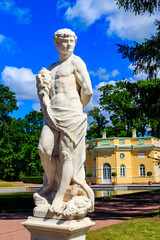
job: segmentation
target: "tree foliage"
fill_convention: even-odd
[[[32,176],[39,175],[43,172],[37,149],[39,138],[41,131],[43,123],[43,116],[42,112],[33,111],[26,115],[24,119],[16,119],[9,114],[18,109],[16,102],[15,94],[8,89],[10,88],[3,86],[5,85],[0,85],[0,146],[0,179],[11,180],[17,180],[20,175],[28,175]]]
[[[4,122],[8,120],[9,120],[9,114],[13,112],[13,110],[17,110],[18,109],[17,105],[17,101],[15,97],[15,93],[10,91],[9,87],[5,86],[2,84],[0,84],[0,127],[2,124],[2,122]]]
[[[0,139],[0,179],[12,180],[17,179],[20,174],[31,176],[40,175],[43,171],[39,157],[37,149],[40,133],[42,128],[43,120],[43,116],[41,112],[32,111],[32,112],[26,115],[24,119],[18,118],[20,119],[11,118],[9,123],[5,123],[3,126],[3,133]]]
[[[105,117],[101,114],[101,110],[97,107],[94,107],[93,109],[89,111],[88,115],[93,117],[93,121],[89,124],[90,128],[87,132],[87,139],[94,139],[102,137],[102,133],[104,130],[106,126],[106,125],[108,122]]]
[[[143,72],[147,74],[147,78],[154,78],[156,79],[158,71],[160,70],[160,21],[156,20],[155,24],[157,28],[157,32],[155,36],[152,35],[150,39],[146,39],[142,44],[140,44],[136,42],[133,43],[133,47],[126,44],[117,44],[118,46],[118,52],[122,54],[122,58],[126,58],[132,63],[134,68],[133,73],[136,74],[140,72]],[[123,7],[126,11],[130,11],[135,13],[136,14],[144,14],[145,12],[149,12],[150,14],[154,14],[155,12],[160,10],[160,0],[117,0],[116,2],[119,7]]]
[[[110,114],[110,118],[112,125],[110,128],[106,128],[106,132],[110,130],[109,136],[115,136],[119,137],[132,136],[132,129],[136,128],[139,136],[143,136],[146,134],[150,134],[153,136],[160,137],[160,114],[158,109],[160,108],[160,98],[158,93],[160,90],[160,79],[155,80],[150,80],[146,81],[142,80],[132,83],[128,81],[123,80],[115,83],[115,85],[107,84],[99,89],[101,91],[100,104],[102,107],[102,109],[108,111]]]
[[[143,13],[147,12],[151,14],[154,14],[154,12],[160,10],[160,0],[118,0],[116,1],[117,5],[121,8],[122,7],[127,11],[134,12],[136,14],[145,14]]]
[[[143,72],[147,74],[148,78],[155,78],[156,80],[157,75],[160,70],[160,21],[156,21],[155,23],[157,27],[157,31],[156,35],[151,37],[151,39],[147,39],[141,44],[134,42],[134,46],[130,46],[126,44],[117,44],[118,48],[118,52],[122,54],[122,58],[126,58],[132,63],[134,68],[133,73],[136,74],[142,72]]]

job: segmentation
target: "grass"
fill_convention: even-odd
[[[156,211],[156,212],[137,218],[130,220],[125,221],[125,222],[110,226],[105,227],[94,231],[91,231],[87,232],[87,236],[86,240],[159,240],[160,238],[160,219],[159,217],[160,211]]]
[[[23,186],[15,183],[1,182],[0,183],[0,188],[11,187],[16,187]]]

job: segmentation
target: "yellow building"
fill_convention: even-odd
[[[91,140],[86,142],[86,155],[85,168],[86,174],[90,172],[94,175],[91,179],[92,184],[111,184],[113,181],[111,174],[116,171],[117,175],[114,180],[118,184],[137,184],[148,183],[149,179],[146,172],[150,171],[152,172],[152,176],[150,180],[155,183],[160,182],[160,166],[155,159],[160,158],[160,139],[152,137],[136,137],[136,130],[132,130],[132,137],[106,138],[105,133],[102,138]],[[86,177],[87,182],[90,180]]]

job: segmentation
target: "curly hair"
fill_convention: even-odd
[[[75,39],[75,43],[77,41],[77,37],[73,31],[69,29],[65,28],[64,29],[60,29],[55,32],[54,35],[53,39],[55,44],[55,45],[59,42],[57,41],[64,39],[62,38],[73,37]]]

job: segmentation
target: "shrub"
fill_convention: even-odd
[[[150,176],[148,177],[152,176],[152,172],[150,171],[148,171],[147,174],[147,176]]]
[[[35,207],[33,199],[33,193],[16,193],[12,194],[4,194],[0,195],[0,205],[1,207],[0,212],[7,212],[27,210],[28,211],[33,211],[31,210]]]
[[[86,177],[90,177],[89,178],[93,176],[93,174],[91,173],[87,173]]]
[[[22,180],[24,183],[28,183],[41,184],[43,183],[43,177],[41,176],[27,176],[26,178],[26,176],[22,178]]]
[[[112,172],[111,176],[112,175],[114,177],[118,176],[117,175],[117,173],[116,172]]]

